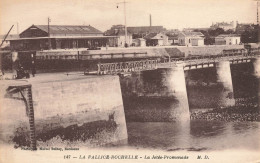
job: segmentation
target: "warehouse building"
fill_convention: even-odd
[[[85,48],[94,49],[98,47],[106,47],[109,41],[110,41],[116,38],[112,36],[103,36],[103,33],[99,30],[91,26],[82,26],[60,25],[32,25],[21,33],[19,34],[19,38],[9,39],[10,45],[11,50],[16,51],[20,51],[35,50],[33,51],[52,49],[64,49]]]

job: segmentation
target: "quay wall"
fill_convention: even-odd
[[[32,91],[35,117],[36,135],[38,140],[42,140],[42,135],[45,135],[54,131],[60,130],[64,131],[71,126],[78,127],[83,126],[88,127],[85,131],[94,131],[93,135],[98,134],[99,130],[96,126],[101,127],[100,132],[103,130],[110,131],[109,136],[103,136],[106,140],[100,140],[96,142],[108,143],[115,142],[127,139],[127,132],[123,104],[120,85],[118,76],[105,76],[95,77],[58,75],[51,75],[51,76],[44,75],[29,79],[28,81],[32,86]],[[27,132],[29,119],[26,116],[25,105],[21,100],[8,99],[1,97],[1,127],[0,139],[6,139],[13,137],[22,132]],[[46,78],[41,80],[38,78],[42,78],[46,76]],[[89,135],[91,133],[85,133]]]

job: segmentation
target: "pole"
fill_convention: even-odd
[[[17,21],[17,35],[19,35],[19,23]]]
[[[257,1],[256,4],[256,15],[257,13],[256,18],[257,19],[256,22],[258,24],[259,24],[258,11],[258,2],[260,1]]]
[[[125,0],[124,1],[124,11],[125,25],[125,48],[127,45],[127,30],[126,17],[126,4]]]
[[[259,2],[260,0],[253,0],[257,2],[256,8],[257,6],[256,10],[257,8],[257,18],[256,16],[257,22],[256,20],[258,26],[259,24],[259,12],[258,8],[259,6]]]
[[[124,5],[124,16],[125,26],[124,30],[125,28],[125,47],[127,43],[127,28],[126,15],[126,4],[127,2],[125,0],[122,2],[117,3],[117,7],[118,9],[118,5],[123,3]]]
[[[50,24],[49,26],[50,22],[50,18],[48,16],[48,41],[49,49],[51,49],[51,45],[50,32],[50,26],[49,28]]]
[[[150,28],[152,26],[152,22],[151,13],[150,16]]]

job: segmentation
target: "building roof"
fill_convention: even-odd
[[[192,37],[204,37],[204,35],[200,32],[190,32],[186,31],[188,32],[184,31],[186,32],[181,32],[181,34],[185,35],[183,36]]]
[[[99,30],[89,25],[90,26],[86,26],[70,25],[51,25],[50,24],[49,29],[50,34],[101,34],[103,33]],[[39,29],[48,33],[48,25],[32,25],[32,26],[25,30],[25,31],[29,29],[34,27]]]
[[[162,39],[163,39],[163,36],[167,36],[166,35],[158,33],[150,33],[143,38],[147,40],[152,39],[159,39],[157,40]]]
[[[129,31],[134,34],[147,33],[159,33],[166,30],[163,26],[135,26],[133,27],[127,27],[128,31]]]
[[[18,40],[30,40],[45,39],[53,38],[58,39],[93,39],[91,38],[95,39],[93,38],[97,39],[110,38],[117,38],[117,36],[105,36],[101,35],[103,36],[58,36],[42,37],[35,37],[19,38],[12,38],[6,39],[7,41]]]
[[[219,35],[215,38],[219,38],[232,37],[240,37],[240,35],[234,34],[222,34],[220,35]]]

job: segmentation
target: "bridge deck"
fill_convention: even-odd
[[[143,71],[161,68],[167,68],[176,67],[182,65],[184,70],[185,70],[201,68],[212,67],[217,63],[223,61],[228,61],[232,64],[236,64],[240,63],[251,62],[252,59],[259,57],[259,53],[251,53],[250,55],[246,54],[237,54],[231,53],[229,54],[213,56],[199,56],[195,57],[179,58],[161,58],[150,60],[143,60],[126,62],[108,63],[102,63],[97,65],[98,68],[96,72],[98,74],[111,74],[124,73],[136,71]]]

